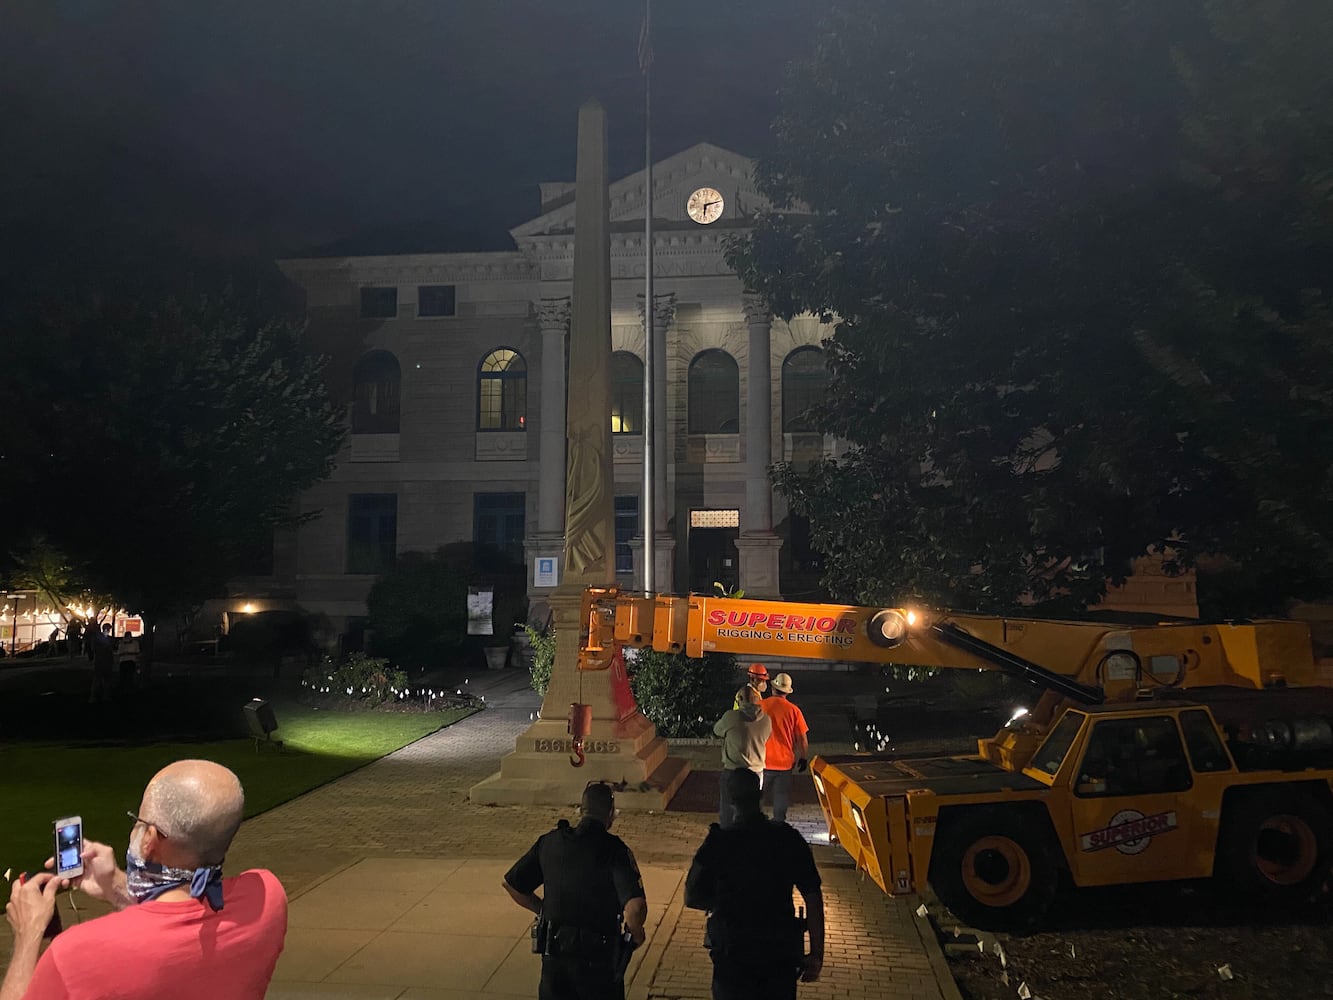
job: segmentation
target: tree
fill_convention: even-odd
[[[1326,597],[1333,584],[1333,322],[1329,306],[1329,284],[1333,269],[1333,75],[1326,55],[1333,38],[1333,8],[1306,0],[1207,0],[1203,5],[1208,30],[1172,53],[1186,94],[1179,119],[1184,150],[1181,186],[1207,208],[1197,215],[1195,234],[1174,256],[1176,296],[1161,308],[1157,322],[1136,331],[1136,346],[1154,371],[1154,390],[1187,440],[1193,460],[1212,469],[1213,485],[1204,514],[1189,525],[1188,540],[1199,558],[1208,608],[1220,614],[1280,610],[1283,597]]]
[[[1149,548],[1172,553],[1180,566],[1216,553],[1281,587],[1270,599],[1329,585],[1327,451],[1316,487],[1285,473],[1309,457],[1298,427],[1322,440],[1329,424],[1328,366],[1312,371],[1331,343],[1317,280],[1283,296],[1290,237],[1252,220],[1243,245],[1239,226],[1256,203],[1209,182],[1190,154],[1206,149],[1214,176],[1238,157],[1218,139],[1231,127],[1210,102],[1242,120],[1241,96],[1304,107],[1328,85],[1322,62],[1301,62],[1303,77],[1278,58],[1254,61],[1245,84],[1227,89],[1205,81],[1250,44],[1248,29],[1268,31],[1267,49],[1315,55],[1333,36],[1314,0],[1273,1],[1258,15],[1235,3],[1073,3],[843,0],[832,7],[810,57],[790,70],[771,154],[760,163],[759,185],[776,206],[730,254],[743,280],[785,317],[809,310],[839,321],[827,348],[832,386],[816,420],[850,445],[847,456],[804,470],[780,467],[777,481],[797,512],[809,516],[832,591],[865,603],[907,598],[1000,611],[1033,602],[1051,609],[1087,605]],[[1330,165],[1329,129],[1311,124],[1302,145],[1249,143],[1244,150],[1266,168],[1300,154]],[[1328,235],[1327,187],[1324,200],[1295,198],[1280,221]],[[1266,338],[1279,330],[1293,354],[1274,360]],[[1303,512],[1299,529],[1279,530],[1292,504]],[[1248,424],[1281,427],[1283,434],[1239,435]],[[1255,543],[1277,532],[1285,540],[1274,553]]]
[[[325,393],[320,362],[305,349],[299,325],[253,315],[234,298],[187,294],[166,300],[96,298],[6,317],[7,362],[0,373],[0,389],[6,402],[0,516],[10,529],[11,552],[38,536],[78,565],[84,582],[153,620],[185,609],[221,591],[227,579],[244,569],[247,556],[270,539],[274,526],[290,522],[292,500],[328,474],[343,433],[341,414]]]

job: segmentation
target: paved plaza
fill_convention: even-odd
[[[539,835],[576,811],[565,807],[476,806],[467,799],[470,786],[495,771],[539,706],[525,671],[500,671],[472,677],[468,688],[486,696],[488,709],[245,823],[228,857],[228,871],[267,866],[280,876],[291,898],[289,934],[268,998],[364,998],[368,1000],[448,1000],[535,997],[540,961],[529,950],[530,914],[513,904],[499,885],[505,870]],[[956,1000],[958,994],[927,922],[914,916],[915,901],[892,900],[856,871],[843,851],[816,844],[816,857],[824,880],[828,927],[826,965],[820,982],[800,986],[799,996],[813,1000]],[[629,1000],[709,997],[710,962],[703,946],[703,914],[683,907],[683,879],[712,815],[671,811],[620,815],[614,829],[632,847],[642,868],[649,906],[648,940],[632,961],[627,982]],[[797,806],[790,819],[807,834],[824,829],[815,806]],[[681,751],[715,768],[716,748],[686,748]]]

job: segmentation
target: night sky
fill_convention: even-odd
[[[0,222],[8,254],[24,244],[58,254],[63,246],[110,247],[125,238],[174,243],[198,253],[284,255],[324,249],[370,252],[503,248],[508,227],[538,214],[537,183],[573,178],[576,110],[581,100],[595,95],[608,106],[613,177],[642,167],[642,78],[635,58],[643,4],[638,0],[11,0],[0,4],[0,78],[6,117]],[[785,62],[807,50],[818,0],[655,0],[654,137],[656,159],[704,139],[752,155],[763,151]]]

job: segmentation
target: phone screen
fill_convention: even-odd
[[[81,870],[82,866],[81,858],[83,846],[81,824],[81,818],[75,817],[67,820],[57,821],[55,835],[56,873],[62,876]]]

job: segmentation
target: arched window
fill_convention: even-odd
[[[636,355],[625,351],[617,351],[612,354],[611,365],[611,426],[613,434],[641,434],[643,429],[643,389],[644,371],[643,364]]]
[[[688,434],[739,434],[739,370],[736,361],[723,350],[711,349],[699,353],[690,364],[688,372]]]
[[[781,375],[782,397],[782,428],[785,433],[812,432],[816,430],[811,418],[810,409],[824,398],[829,382],[829,375],[822,352],[818,347],[808,346],[798,348],[790,353],[783,362]]]
[[[520,354],[510,348],[499,348],[487,355],[480,364],[478,379],[478,431],[523,431],[526,424],[526,388],[527,376],[526,363]]]
[[[355,434],[398,433],[400,426],[400,366],[394,355],[385,351],[371,351],[358,361],[353,371],[354,391],[350,430]]]

